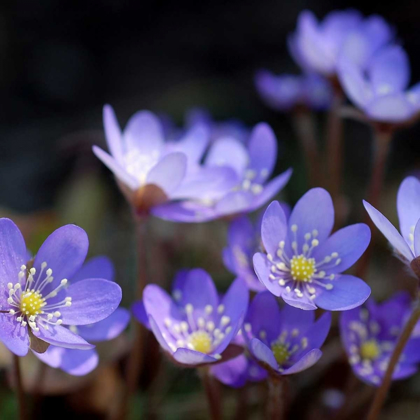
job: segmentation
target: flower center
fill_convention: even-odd
[[[194,349],[195,350],[202,353],[208,353],[211,351],[212,345],[212,340],[210,336],[207,332],[203,331],[196,331],[191,334],[189,338],[189,342]]]
[[[37,291],[33,290],[28,290],[23,292],[21,296],[20,305],[20,309],[22,313],[28,316],[34,316],[42,313],[42,309],[45,304],[45,300],[42,296],[42,294]]]
[[[288,347],[284,344],[278,342],[274,342],[271,346],[274,356],[279,365],[281,365],[288,360],[290,356],[290,352],[288,351]]]
[[[360,353],[363,359],[372,360],[376,359],[380,355],[381,351],[379,346],[376,340],[372,339],[367,341],[366,341],[361,345],[360,349]]]
[[[303,255],[295,256],[291,260],[291,274],[294,280],[306,282],[309,282],[316,271],[315,264],[315,258],[307,258]]]

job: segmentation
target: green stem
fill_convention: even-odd
[[[211,420],[222,420],[221,400],[220,393],[220,388],[219,384],[210,373],[207,366],[198,369],[199,373],[207,398],[210,415]]]
[[[23,388],[20,365],[20,358],[13,354],[13,366],[15,381],[16,397],[17,395],[18,406],[19,420],[26,420],[26,416],[25,401]]]
[[[391,384],[394,371],[400,359],[402,353],[420,317],[420,302],[418,299],[409,319],[405,325],[392,354],[386,371],[381,385],[377,390],[375,394],[374,399],[370,408],[367,420],[374,420],[378,419],[380,413]]]

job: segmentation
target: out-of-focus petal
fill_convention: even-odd
[[[408,243],[410,243],[410,234],[413,234],[413,229],[420,218],[420,181],[416,178],[411,176],[404,179],[399,188],[397,198],[397,209],[399,218],[401,234]]]
[[[83,280],[91,278],[101,278],[112,281],[114,280],[114,268],[113,264],[109,258],[105,256],[98,256],[92,258],[85,263],[82,267],[70,280],[71,284]]]

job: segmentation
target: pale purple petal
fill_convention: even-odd
[[[23,264],[26,264],[26,247],[25,242],[21,233],[17,226],[10,219],[2,218],[0,220],[0,283],[0,307],[7,305],[7,299],[9,296],[7,292],[7,285],[9,282],[16,283],[19,281],[18,273],[19,273]]]
[[[400,92],[406,89],[408,85],[410,77],[410,68],[407,53],[398,45],[393,45],[385,48],[377,54],[374,57],[368,69],[369,76],[375,91],[380,94],[387,93],[395,93]]]
[[[408,243],[410,243],[410,234],[420,218],[420,181],[416,178],[411,176],[404,179],[399,188],[397,198],[397,209],[399,218],[401,234]]]
[[[183,295],[183,291],[185,287],[185,283],[187,279],[190,272],[190,270],[188,269],[182,269],[178,271],[177,271],[173,280],[172,285],[172,295],[174,299],[177,303],[178,305],[185,306],[186,303]]]
[[[59,368],[61,364],[64,353],[69,350],[62,347],[58,347],[53,345],[50,345],[47,350],[43,353],[38,353],[33,351],[33,354],[40,360],[49,366],[53,368]],[[92,351],[90,350],[81,350],[84,351]]]
[[[67,306],[60,308],[63,324],[68,325],[86,325],[101,321],[106,318],[116,310],[121,301],[122,295],[121,287],[113,282],[101,279],[88,279],[70,285],[67,289],[67,295],[72,298],[72,302],[71,306]]]
[[[47,268],[52,269],[52,274],[54,281],[46,286],[43,291],[44,296],[57,287],[63,279],[69,279],[73,277],[82,266],[88,252],[89,242],[86,232],[81,228],[75,225],[66,225],[52,232],[41,246],[34,260],[34,267],[36,270],[35,281],[42,271],[43,273],[41,279],[46,277],[45,273]],[[41,268],[42,263],[47,262],[46,268]]]
[[[329,290],[317,288],[317,295],[315,299],[315,302],[317,306],[323,309],[331,311],[342,311],[352,309],[359,306],[365,302],[371,293],[370,287],[362,280],[356,277],[349,275],[339,275],[332,283],[333,289]]]
[[[88,260],[76,274],[70,279],[70,283],[73,284],[78,281],[87,279],[92,278],[101,278],[107,280],[114,281],[114,268],[113,264],[109,258],[105,256],[98,256],[92,258]]]
[[[216,219],[221,216],[215,212],[213,208],[203,204],[186,202],[177,202],[173,203],[169,203],[154,207],[151,210],[151,214],[164,220],[187,223],[200,223]]]
[[[317,308],[306,292],[302,297],[298,297],[293,290],[288,291],[287,288],[283,288],[281,296],[284,301],[289,305],[302,310],[308,311],[316,310]]]
[[[109,105],[105,105],[103,109],[103,121],[105,133],[105,136],[110,153],[115,159],[118,163],[123,164],[123,156],[124,152],[123,148],[122,133],[115,114],[113,108]]]
[[[277,281],[272,281],[268,278],[271,272],[270,269],[271,265],[264,254],[260,253],[256,253],[253,258],[253,263],[255,272],[258,278],[271,293],[278,297],[281,296],[283,289]]]
[[[332,229],[334,222],[334,208],[330,194],[325,190],[321,188],[313,188],[306,193],[296,204],[289,219],[289,236],[292,236],[291,227],[297,225],[296,237],[298,244],[298,249],[301,249],[305,241],[304,237],[306,233],[311,233],[317,229],[317,238],[321,245],[328,237]]]
[[[243,354],[237,357],[230,360],[229,361],[211,366],[211,374],[217,378],[221,382],[226,385],[230,386],[234,388],[239,388],[245,385],[247,378],[248,360]]]
[[[297,362],[294,365],[287,369],[282,372],[282,375],[288,375],[298,373],[311,367],[321,358],[322,354],[322,352],[318,349],[313,349],[307,353]]]
[[[319,318],[316,321],[303,335],[308,339],[308,344],[309,348],[321,348],[327,337],[331,326],[331,312],[326,312]]]
[[[167,155],[158,162],[149,172],[147,176],[147,184],[154,184],[161,188],[166,194],[170,194],[180,185],[186,174],[187,162],[187,157],[182,153],[176,152]]]
[[[249,292],[245,282],[241,278],[237,278],[231,285],[222,299],[221,303],[224,307],[223,315],[227,316],[230,318],[233,325],[237,324],[241,316],[246,313],[248,307],[249,297]]]
[[[245,212],[249,212],[253,207],[254,195],[247,191],[233,191],[229,193],[216,204],[215,209],[216,213],[220,215],[224,215],[239,214]]]
[[[416,111],[414,105],[409,101],[404,93],[396,93],[376,97],[374,100],[367,104],[365,111],[371,118],[378,121],[393,122],[402,122],[412,117]]]
[[[202,353],[198,352],[194,350],[183,348],[178,348],[172,356],[178,362],[185,365],[198,365],[202,364],[213,363],[217,361],[217,359],[209,355]]]
[[[248,167],[256,172],[256,176],[252,181],[259,183],[263,183],[271,174],[275,165],[277,157],[277,140],[273,131],[269,125],[265,123],[260,123],[254,127],[251,133],[248,145],[250,162]]]
[[[303,332],[307,330],[313,323],[315,318],[315,312],[310,310],[302,310],[289,305],[284,305],[281,311],[279,328],[291,330],[296,329]]]
[[[272,257],[276,257],[276,253],[279,247],[280,241],[284,241],[286,239],[288,226],[286,216],[278,201],[273,201],[267,208],[262,219],[261,232],[261,238],[264,245],[265,249]]]
[[[149,315],[149,322],[148,322],[152,331],[155,336],[155,337],[164,350],[172,354],[173,352],[165,338],[164,338],[162,333],[159,327],[154,319],[152,315]]]
[[[406,93],[407,98],[413,105],[417,111],[419,111],[420,105],[420,82],[418,83],[417,83],[409,89]]]
[[[77,327],[78,333],[80,336],[89,341],[97,342],[107,340],[111,340],[121,334],[127,326],[129,322],[130,318],[130,314],[127,310],[122,308],[118,308],[109,316],[103,320],[93,324],[89,325],[81,326]]]
[[[94,370],[97,366],[99,362],[99,356],[95,350],[80,350],[66,349],[63,355],[61,363],[60,368],[67,373],[74,376],[82,376],[87,374]]]
[[[242,142],[233,138],[225,137],[226,138],[221,138],[215,141],[211,147],[205,160],[206,166],[227,166],[233,168],[241,178],[249,162],[249,157],[248,152]]]
[[[63,326],[48,324],[48,330],[42,327],[39,328],[39,331],[32,330],[32,332],[35,336],[44,341],[53,345],[72,349],[87,350],[94,348],[95,346],[90,344],[78,335],[74,334],[70,330]]]
[[[395,380],[401,380],[409,377],[417,373],[418,369],[416,365],[407,365],[403,363],[399,364],[393,374],[392,379]]]
[[[420,254],[420,220],[419,220],[416,225],[414,232],[414,251],[416,256],[419,256]]]
[[[229,333],[227,333],[218,345],[213,349],[212,353],[216,355],[216,354],[220,354],[224,352],[231,342],[234,340],[242,326],[245,315],[245,310],[235,322],[231,322],[232,328]]]
[[[419,363],[420,361],[420,337],[416,338],[411,338],[408,342],[404,348],[403,355],[404,355],[402,360],[404,364],[407,363]]]
[[[139,111],[132,116],[128,122],[124,130],[124,137],[126,152],[133,150],[137,150],[139,153],[150,156],[159,154],[164,144],[164,138],[162,126],[158,118],[152,113],[148,111]]]
[[[365,208],[376,227],[377,227],[396,250],[405,258],[409,261],[413,260],[413,255],[407,243],[406,242],[394,226],[390,223],[388,219],[372,206],[364,200],[363,202]]]
[[[259,361],[267,365],[273,369],[277,371],[279,367],[277,362],[272,351],[262,342],[256,338],[252,338],[248,344],[250,353]]]
[[[366,80],[361,69],[345,60],[341,60],[338,65],[338,71],[337,73],[341,84],[346,94],[355,105],[363,109],[372,98],[373,94],[371,86]]]
[[[135,191],[140,185],[139,181],[132,176],[112,157],[107,153],[97,146],[93,146],[92,150],[97,157],[110,169],[119,181],[120,181],[130,189]]]
[[[312,256],[317,261],[323,261],[325,257],[329,256],[334,252],[338,253],[339,264],[336,264],[337,259],[333,259],[331,263],[320,266],[319,270],[324,270],[328,273],[340,273],[351,267],[361,256],[369,245],[371,234],[370,230],[368,226],[360,223],[345,227],[336,232],[322,244],[314,249]]]
[[[5,314],[0,314],[0,341],[13,353],[18,356],[24,356],[28,353],[29,345],[29,338],[28,334],[27,327],[22,327],[20,323],[17,322],[15,318]]]
[[[218,305],[218,300],[219,302],[217,291],[209,274],[205,271],[201,269],[194,269],[189,272],[187,279],[184,284],[184,288],[181,293],[184,302],[192,304],[195,309],[204,309],[206,305],[210,305],[215,309]]]
[[[143,301],[138,301],[133,304],[131,309],[135,318],[148,329],[150,330],[151,328],[149,324],[149,319],[147,314],[145,308]]]

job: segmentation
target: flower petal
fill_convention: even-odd
[[[304,310],[316,310],[317,308],[314,304],[312,300],[310,300],[308,296],[305,292],[302,297],[298,297],[295,293],[294,290],[288,290],[288,288],[284,288],[281,295],[282,298],[287,304],[299,309]]]
[[[253,263],[255,272],[258,278],[271,293],[278,297],[281,296],[283,289],[277,281],[272,281],[269,277],[270,273],[270,267],[271,265],[265,255],[261,253],[255,253],[253,259]]]
[[[312,233],[315,229],[317,232],[317,239],[321,245],[329,236],[334,223],[334,209],[332,200],[330,194],[325,190],[321,188],[313,188],[306,193],[296,204],[289,219],[289,236],[293,236],[291,232],[291,226],[297,225],[296,238],[298,245],[298,249],[301,249],[305,243],[305,233]]]
[[[51,269],[54,280],[43,289],[43,296],[45,296],[57,287],[63,279],[69,279],[73,277],[82,266],[88,252],[89,242],[86,232],[81,228],[75,225],[66,225],[54,231],[43,243],[35,257],[34,264],[36,270],[35,281],[39,275],[42,281],[45,277],[45,272],[47,268]],[[47,267],[42,269],[43,262],[47,262]]]
[[[320,266],[318,271],[323,270],[329,273],[340,273],[351,267],[361,256],[369,245],[371,234],[369,227],[366,225],[361,223],[345,227],[336,232],[322,244],[314,249],[312,256],[315,260],[319,262],[323,261],[325,257],[329,256],[334,252],[338,253],[339,260],[333,259],[331,263],[327,263]],[[336,264],[337,260],[340,263]]]
[[[315,303],[320,308],[331,311],[342,311],[352,309],[359,306],[365,302],[371,293],[370,287],[362,280],[356,277],[349,275],[340,275],[332,282],[333,286],[333,289],[329,290],[318,288]]]
[[[124,130],[124,139],[126,152],[133,150],[137,150],[140,154],[150,155],[159,154],[164,144],[164,136],[162,126],[158,118],[152,113],[148,111],[138,111],[129,120]]]
[[[280,242],[285,240],[287,236],[287,231],[288,225],[286,216],[278,201],[273,201],[267,208],[262,219],[261,230],[261,238],[267,253],[276,258]]]
[[[115,159],[105,152],[100,148],[96,146],[93,146],[92,150],[97,157],[110,169],[119,181],[120,181],[130,189],[135,191],[141,184],[132,176],[126,171],[124,167],[119,164]]]
[[[82,376],[87,374],[94,370],[97,366],[99,362],[99,356],[95,350],[80,350],[66,349],[63,355],[62,361],[60,367],[64,371],[69,374],[75,376]]]
[[[33,350],[33,354],[40,360],[44,363],[53,368],[59,368],[61,364],[62,359],[65,352],[70,350],[62,347],[58,347],[56,346],[50,345],[47,350],[43,353],[38,353]],[[91,351],[89,350],[81,350],[84,351]]]
[[[313,349],[307,353],[298,361],[292,366],[282,372],[282,375],[288,375],[298,373],[311,367],[321,358],[322,354],[321,350],[317,349]]]
[[[105,256],[98,256],[88,260],[76,274],[70,279],[70,283],[73,284],[79,281],[92,278],[101,278],[106,280],[113,281],[114,279],[114,268],[113,264],[109,258]]]
[[[396,93],[394,94],[390,94],[377,97],[367,105],[365,111],[368,116],[376,121],[393,122],[397,123],[405,121],[411,118],[416,111],[414,105],[409,101],[404,93]]]
[[[412,230],[416,225],[420,217],[420,182],[417,178],[410,176],[404,179],[399,188],[397,198],[397,208],[400,225],[400,230],[406,242],[410,244],[410,236],[413,232]]]
[[[183,348],[178,348],[172,356],[178,362],[184,365],[199,365],[204,364],[213,363],[217,361],[217,359],[209,355],[202,353],[198,352],[194,350]]]
[[[406,242],[394,226],[390,223],[388,219],[384,216],[375,208],[365,201],[363,201],[365,208],[373,222],[376,226],[382,233],[396,250],[398,252],[405,258],[409,261],[413,260],[413,255],[407,243]]]
[[[228,386],[235,388],[239,388],[245,385],[247,379],[248,361],[243,354],[224,363],[217,364],[211,367],[211,374],[216,377],[219,381]]]
[[[260,183],[264,183],[267,178],[271,175],[275,165],[277,157],[277,140],[273,131],[269,125],[265,123],[260,123],[255,126],[251,133],[248,145],[250,162],[248,167],[256,172],[256,176],[253,180],[253,182]]]
[[[331,324],[331,312],[326,312],[319,318],[316,321],[304,334],[308,341],[308,348],[321,348],[327,337],[330,330]]]
[[[40,327],[38,331],[32,330],[33,334],[40,339],[48,343],[61,347],[72,349],[86,350],[93,349],[95,346],[89,343],[79,336],[73,333],[67,328],[63,326],[50,324],[47,331],[44,327]]]
[[[159,326],[157,324],[152,315],[149,315],[149,322],[148,322],[152,331],[155,336],[155,337],[164,350],[165,350],[171,354],[173,353],[173,351],[169,345],[165,338],[164,338]]]
[[[414,247],[415,255],[418,256],[420,255],[420,220],[419,220],[416,225],[414,232]]]
[[[232,191],[226,195],[216,204],[215,209],[216,213],[220,216],[230,215],[235,214],[240,214],[246,212],[252,211],[255,196],[251,193],[247,191]]]
[[[138,301],[133,304],[131,309],[135,318],[144,326],[148,329],[150,330],[151,328],[149,324],[149,319],[147,314],[145,308],[143,301]]]
[[[100,341],[111,340],[121,334],[127,326],[129,322],[130,318],[130,314],[127,310],[122,308],[118,308],[109,316],[103,320],[98,322],[91,325],[81,326],[77,327],[78,333],[80,336],[89,341],[98,342]]]
[[[0,218],[0,225],[0,287],[2,291],[0,294],[0,306],[3,307],[7,305],[7,298],[10,296],[4,291],[7,291],[7,285],[9,282],[16,283],[19,281],[18,274],[21,270],[21,266],[27,262],[26,259],[27,252],[25,242],[21,233],[17,226],[10,219],[4,218]]]
[[[183,153],[175,152],[165,156],[150,170],[147,176],[147,184],[154,184],[161,188],[167,195],[171,194],[180,184],[185,177],[187,165],[187,158]]]
[[[256,338],[252,338],[248,344],[250,353],[259,361],[277,371],[279,370],[278,364],[276,360],[272,351],[262,342]]]
[[[4,314],[0,314],[0,341],[13,353],[18,356],[24,356],[28,353],[29,345],[29,339],[27,327],[22,327],[20,323],[18,323],[14,317],[12,318],[8,315]]]
[[[115,113],[113,109],[110,105],[105,105],[103,109],[103,121],[106,139],[109,151],[114,158],[119,164],[123,164],[123,148],[122,135],[121,130],[116,117]]]
[[[117,308],[121,301],[122,295],[121,287],[113,282],[101,279],[88,279],[70,285],[67,289],[67,295],[72,298],[72,302],[71,306],[60,308],[63,324],[68,325],[86,325],[101,321],[113,313]]]
[[[242,278],[237,278],[231,285],[221,300],[221,304],[222,304],[224,308],[223,315],[229,317],[232,325],[237,324],[241,316],[246,313],[248,307],[249,297],[249,292],[245,282]]]
[[[314,322],[315,312],[310,310],[302,310],[290,305],[284,305],[281,310],[280,321],[281,321],[279,326],[280,330],[284,329],[289,330],[297,329],[302,332],[306,331]]]

